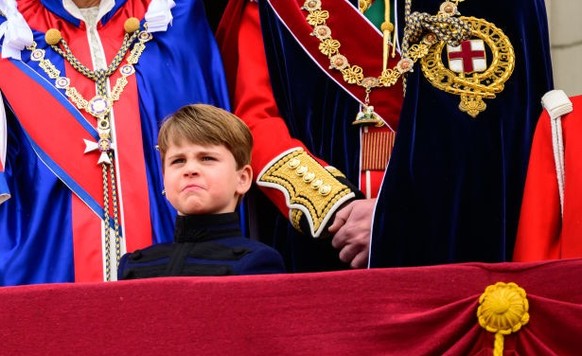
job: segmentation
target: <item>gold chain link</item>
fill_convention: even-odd
[[[67,97],[79,109],[85,111],[97,119],[97,129],[100,138],[99,142],[100,150],[106,154],[108,161],[102,162],[103,208],[102,218],[104,223],[105,237],[105,279],[110,282],[112,276],[110,231],[111,227],[109,211],[113,209],[113,228],[115,235],[115,242],[116,262],[118,263],[121,257],[121,230],[120,226],[118,192],[115,171],[115,162],[110,133],[110,120],[111,110],[114,102],[120,99],[121,94],[128,83],[127,77],[135,73],[134,65],[138,63],[140,57],[145,49],[145,43],[152,38],[151,34],[138,29],[131,34],[126,33],[121,47],[109,66],[105,69],[91,70],[82,64],[73,54],[65,40],[61,38],[59,42],[63,48],[53,45],[49,46],[69,62],[73,68],[86,77],[94,81],[97,87],[97,95],[91,100],[86,100],[77,89],[72,86],[69,78],[61,76],[61,73],[51,61],[45,58],[44,50],[38,49],[35,42],[28,48],[31,52],[31,59],[39,62],[39,65],[51,79],[55,80],[55,86],[60,89],[64,89]],[[107,79],[117,70],[128,52],[126,64],[119,69],[121,74],[108,96],[107,92]],[[91,108],[92,102],[97,99],[103,99],[107,109],[98,113]],[[134,42],[133,48],[129,52],[129,49]],[[111,202],[109,197],[111,191]]]

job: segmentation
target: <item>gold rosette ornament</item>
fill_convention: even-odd
[[[494,285],[488,286],[480,297],[477,313],[479,324],[488,331],[495,334],[494,355],[503,356],[503,335],[508,335],[521,329],[529,320],[529,304],[527,299],[525,290],[513,282],[507,283],[499,282]]]

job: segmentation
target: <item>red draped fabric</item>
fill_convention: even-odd
[[[529,263],[511,263],[491,264],[475,263],[427,267],[361,270],[305,274],[225,277],[167,278],[106,283],[52,284],[0,288],[0,354],[41,355],[139,354],[154,355],[184,354],[213,355],[493,355],[494,335],[479,326],[477,316],[480,296],[487,286],[500,282],[514,282],[527,292],[530,321],[515,333],[504,337],[504,355],[579,355],[582,336],[582,275],[582,259]]]

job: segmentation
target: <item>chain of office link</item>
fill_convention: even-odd
[[[116,261],[119,262],[121,255],[121,236],[119,220],[119,207],[117,194],[115,168],[114,163],[115,162],[112,150],[108,150],[107,154],[111,163],[102,162],[102,170],[103,196],[104,207],[103,208],[103,216],[105,235],[105,264],[106,280],[110,282],[112,269],[111,262],[111,245],[110,230],[111,226],[109,212],[111,207],[113,210],[113,228],[115,236],[115,251]],[[94,81],[97,87],[97,94],[103,97],[107,97],[107,78],[115,72],[141,31],[135,31],[131,34],[125,33],[122,45],[110,64],[106,69],[91,70],[81,63],[72,53],[66,41],[62,39],[58,42],[62,45],[63,49],[54,44],[50,46],[71,64],[71,66],[86,77]],[[98,118],[98,127],[102,129],[110,129],[110,112]],[[111,205],[109,199],[109,193],[111,190]]]

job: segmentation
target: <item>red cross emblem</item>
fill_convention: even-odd
[[[460,45],[455,47],[447,45],[447,51],[448,55],[449,67],[453,72],[462,73],[482,72],[487,69],[485,45],[481,39],[464,40]]]

